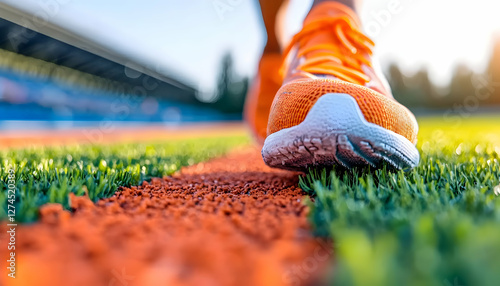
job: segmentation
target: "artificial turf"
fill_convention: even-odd
[[[7,219],[8,204],[13,203],[16,222],[30,222],[37,219],[39,207],[46,203],[61,203],[65,208],[69,207],[68,195],[71,191],[77,195],[88,194],[89,198],[96,202],[98,199],[112,196],[120,186],[138,185],[144,180],[154,177],[160,177],[171,174],[181,167],[203,161],[223,154],[234,147],[248,142],[248,138],[244,136],[231,136],[231,137],[176,140],[169,142],[150,144],[81,145],[77,146],[0,150],[0,157],[0,221]],[[15,191],[15,198],[8,198],[9,170],[14,170]]]
[[[418,148],[421,155],[421,161],[418,167],[411,171],[389,172],[385,169],[373,170],[312,170],[299,182],[302,188],[312,194],[310,218],[317,234],[331,237],[333,241],[333,260],[330,273],[333,285],[432,285],[447,286],[500,285],[500,163],[500,117],[486,117],[448,121],[439,118],[421,119]]]

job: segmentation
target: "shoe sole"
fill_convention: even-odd
[[[385,162],[396,169],[408,169],[416,167],[419,162],[419,153],[415,146],[405,137],[372,123],[366,121],[355,99],[347,94],[331,93],[321,96],[311,109],[303,122],[295,126],[281,130],[270,135],[266,138],[262,151],[262,156],[266,164],[272,167],[291,170],[304,170],[310,167],[339,165],[348,168],[371,166],[376,168],[382,166]]]

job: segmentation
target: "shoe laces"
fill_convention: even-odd
[[[306,57],[294,70],[306,72],[313,74],[325,74],[334,76],[342,80],[358,84],[365,84],[371,80],[365,73],[362,68],[363,63],[371,68],[371,62],[369,58],[372,54],[372,50],[374,46],[374,42],[366,36],[353,24],[351,19],[345,16],[340,16],[336,17],[326,17],[320,18],[305,24],[302,30],[293,37],[290,43],[284,52],[285,59],[297,43],[298,45],[297,58]],[[304,46],[310,38],[322,32],[329,32],[333,37],[333,41]]]

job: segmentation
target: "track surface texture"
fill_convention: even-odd
[[[63,210],[60,205],[46,205],[40,210],[41,216],[39,223],[18,226],[16,236],[17,278],[12,279],[3,274],[0,280],[2,285],[215,285],[315,285],[319,283],[314,277],[319,277],[324,265],[328,262],[330,253],[325,244],[311,236],[306,216],[308,211],[302,202],[306,194],[298,188],[297,173],[274,170],[265,166],[257,149],[250,148],[236,151],[225,157],[185,168],[173,176],[155,179],[138,187],[122,188],[112,197],[93,203],[84,197],[71,197],[72,212]],[[5,224],[2,224],[2,245],[7,245]],[[1,257],[7,257],[6,248],[1,248]],[[0,266],[4,269],[6,261],[2,259]]]

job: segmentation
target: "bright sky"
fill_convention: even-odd
[[[188,78],[190,83],[202,90],[212,90],[219,68],[221,55],[229,51],[234,55],[237,71],[242,75],[253,75],[265,40],[264,32],[256,0],[105,0],[0,0],[42,11],[51,11],[51,19],[64,23],[71,23],[114,45],[142,54],[180,76]],[[498,18],[500,0],[365,0],[362,16],[366,31],[377,43],[376,53],[384,65],[395,60],[405,71],[412,72],[423,66],[428,67],[433,81],[442,84],[449,80],[454,66],[464,62],[475,70],[482,71],[490,54],[494,34],[500,35],[500,22]],[[289,35],[293,34],[300,27],[302,20],[312,1],[308,0],[293,0],[288,17]],[[215,9],[221,4],[230,9],[223,11]],[[59,3],[56,8],[42,3]]]

